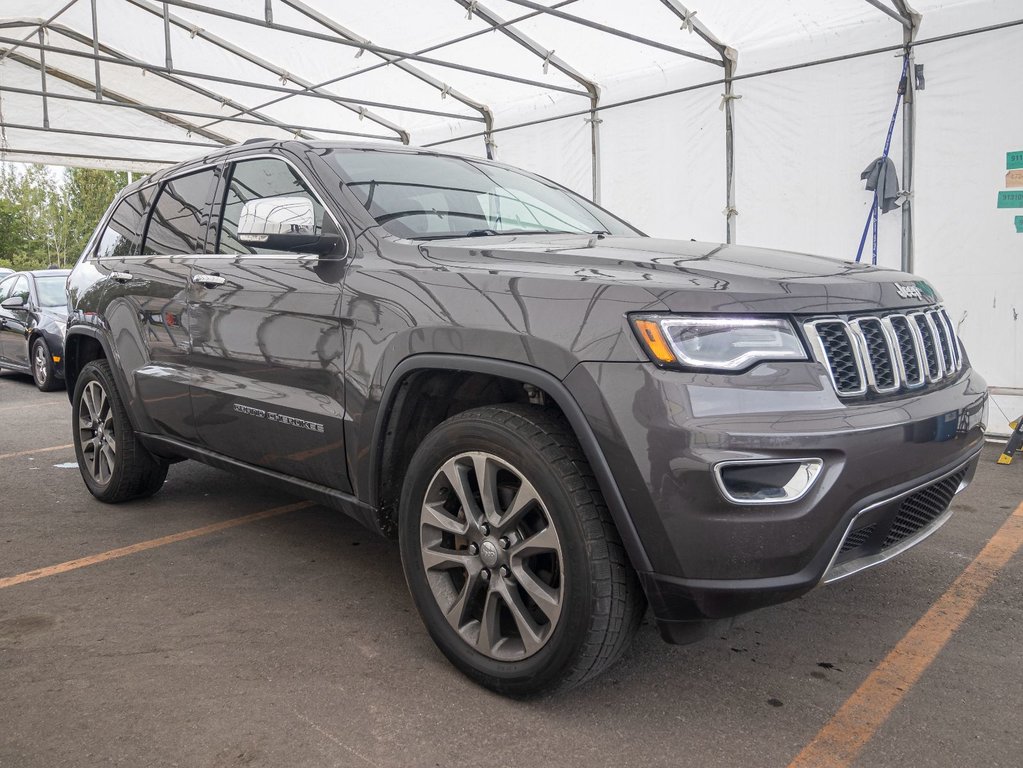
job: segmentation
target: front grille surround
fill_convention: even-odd
[[[961,370],[963,361],[961,346],[955,332],[955,327],[946,310],[940,307],[909,312],[857,316],[849,319],[837,317],[815,318],[802,323],[814,358],[825,366],[837,394],[842,398],[862,397],[868,394],[892,395],[948,380]]]

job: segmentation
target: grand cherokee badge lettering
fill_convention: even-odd
[[[922,299],[923,297],[922,292],[917,284],[895,283],[896,293],[902,298],[907,298]]]
[[[323,433],[325,429],[323,424],[260,409],[236,403],[232,406],[235,411],[243,414],[257,417],[294,427],[300,428],[319,433]]]

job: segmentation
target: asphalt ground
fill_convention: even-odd
[[[452,668],[430,641],[410,602],[396,548],[336,513],[194,462],[173,465],[164,489],[151,500],[108,507],[87,493],[70,447],[70,408],[64,392],[40,394],[27,377],[4,372],[0,377],[0,767],[69,766],[583,766],[1021,766],[1023,756],[1023,457],[1009,466],[996,466],[997,446],[987,446],[974,484],[955,501],[955,514],[940,532],[896,560],[787,604],[745,616],[726,635],[683,648],[663,644],[648,616],[627,658],[595,682],[560,696],[522,702],[502,698],[475,686]]]

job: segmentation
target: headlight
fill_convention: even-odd
[[[763,361],[804,360],[808,358],[802,343],[788,320],[776,318],[724,317],[657,315],[637,315],[630,318],[639,339],[654,362],[665,367],[698,369],[737,372]]]

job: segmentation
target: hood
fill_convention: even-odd
[[[422,244],[419,249],[427,260],[455,271],[483,271],[523,277],[562,279],[641,287],[662,303],[666,311],[689,312],[841,313],[921,306],[941,301],[929,283],[907,273],[813,255],[744,246],[650,238],[582,235],[517,235],[437,241]]]

